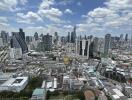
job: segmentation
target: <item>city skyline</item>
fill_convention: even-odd
[[[105,0],[107,1],[101,0],[87,0],[89,1],[81,0],[31,0],[1,0],[0,3],[1,8],[0,9],[0,30],[4,30],[8,32],[17,31],[18,31],[19,28],[23,28],[25,32],[26,35],[32,35],[36,32],[40,33],[39,34],[43,33],[45,34],[49,33],[52,35],[57,31],[59,35],[67,35],[70,30],[70,33],[73,29],[73,26],[77,25],[77,35],[89,35],[100,36],[104,37],[105,34],[110,33],[110,34],[119,36],[121,33],[124,34],[131,34],[132,30],[131,28],[132,26],[132,11],[131,13],[132,7],[131,3],[132,4],[131,0],[121,0],[123,1],[117,0]]]

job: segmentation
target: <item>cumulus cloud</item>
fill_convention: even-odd
[[[59,5],[64,5],[65,6],[73,3],[73,0],[62,0],[57,3]]]
[[[6,17],[2,17],[1,15],[0,20],[0,25],[3,26],[9,26],[8,21]]]
[[[120,33],[124,32],[128,33],[132,31],[131,26],[132,28],[132,13],[131,15],[132,7],[132,2],[129,1],[131,0],[121,0],[123,1],[117,0],[111,0],[104,2],[105,6],[106,7],[100,7],[96,8],[93,10],[89,12],[85,15],[82,16],[83,20],[84,19],[81,23],[77,25],[78,27],[78,31],[88,33],[94,34],[93,33],[99,34],[97,33],[101,34],[99,33],[105,34],[109,32],[116,33]]]
[[[19,13],[17,13],[17,22],[19,23],[23,23],[32,24],[36,21],[42,21],[41,17],[35,13],[31,11],[30,10],[27,14]]]
[[[55,4],[54,0],[43,0],[39,7],[40,10],[47,9],[49,9],[51,5],[54,5]]]
[[[0,10],[5,11],[15,11],[19,9],[21,9],[17,7],[18,4],[23,5],[27,3],[27,0],[0,0]]]
[[[68,9],[67,8],[64,12],[68,14],[73,14],[72,10]]]
[[[45,34],[50,33],[48,34],[54,35],[54,32],[57,32],[62,35],[63,33],[63,35],[67,35],[68,29],[67,32],[65,28],[63,28],[59,27],[53,24],[48,24],[50,25],[42,26],[32,27],[28,27],[24,29],[25,33],[28,34],[32,35],[35,33],[33,32],[38,32],[39,34],[43,34],[41,33]],[[64,30],[65,30],[65,31],[64,32]]]
[[[58,18],[64,14],[58,9],[56,8],[50,8],[52,9],[47,9],[39,10],[38,13],[41,17],[46,18],[54,22],[59,23],[62,21]]]
[[[40,4],[39,9],[37,13],[43,18],[46,18],[53,22],[58,23],[62,23],[63,21],[59,18],[63,15],[62,11],[61,11],[57,8],[52,7],[53,4],[54,6],[55,2],[54,0],[42,0],[44,1]]]

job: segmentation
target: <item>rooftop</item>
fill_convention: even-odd
[[[45,90],[40,88],[38,88],[34,90],[32,95],[36,96],[43,95],[45,92]]]

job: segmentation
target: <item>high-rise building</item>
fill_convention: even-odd
[[[0,38],[0,47],[3,47],[3,40],[4,39]]]
[[[34,37],[30,36],[26,36],[26,42],[28,45],[31,41],[32,43],[32,38]]]
[[[76,25],[73,30],[73,32],[71,32],[71,43],[75,43],[76,39]]]
[[[23,29],[20,28],[19,30],[19,34],[23,41],[25,41],[25,32],[24,34]]]
[[[86,57],[89,58],[89,47],[91,42],[90,39],[86,39],[84,38],[82,39],[78,39],[76,42],[76,53],[78,54]]]
[[[126,34],[125,39],[126,43],[128,40],[128,34]]]
[[[99,39],[100,38],[95,37],[94,40],[94,51],[97,52],[98,52]]]
[[[44,35],[42,39],[43,44],[44,46],[44,51],[51,51],[52,47],[52,36],[48,34],[46,35]]]
[[[1,37],[3,41],[3,45],[7,45],[8,43],[9,38],[9,34],[7,32],[3,31],[1,31]]]
[[[59,37],[57,32],[55,32],[53,42],[56,46],[58,43]]]
[[[61,43],[62,45],[66,44],[66,37],[62,36],[61,39]]]
[[[23,53],[27,53],[28,51],[28,47],[25,41],[25,34],[22,30],[21,28],[20,31],[21,32],[12,32],[11,46],[13,48],[20,48],[21,46],[22,52]]]
[[[107,34],[106,33],[105,38],[104,51],[104,56],[107,57],[109,53],[110,46],[111,38],[111,34]]]
[[[67,41],[69,44],[70,42],[70,32],[68,32]]]
[[[38,33],[36,31],[34,35],[35,40],[38,40],[39,38]]]

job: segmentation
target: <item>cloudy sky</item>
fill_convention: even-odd
[[[9,32],[16,31],[20,28],[20,27],[24,29],[26,35],[31,35],[35,33],[37,31],[39,34],[44,33],[44,34],[48,33],[52,34],[56,31],[61,35],[67,35],[67,31],[72,31],[73,26],[76,25],[77,27],[77,33],[78,35],[83,34],[98,36],[104,36],[104,34],[109,33],[119,36],[122,32],[124,34],[128,33],[128,34],[132,33],[132,0],[0,0],[0,30],[5,30]]]

